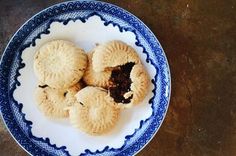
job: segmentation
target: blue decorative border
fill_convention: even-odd
[[[161,77],[161,101],[156,111],[155,95],[151,100],[153,112],[151,117],[149,119],[140,122],[140,127],[135,130],[134,134],[125,137],[125,143],[121,148],[117,149],[106,147],[103,150],[92,152],[87,149],[82,155],[94,155],[104,153],[110,154],[119,152],[119,155],[132,155],[141,149],[153,136],[163,121],[168,105],[170,93],[165,97],[166,85],[170,89],[170,75],[167,61],[163,51],[158,41],[153,34],[141,21],[131,14],[124,10],[116,6],[107,3],[96,1],[75,1],[71,2],[67,2],[56,5],[44,10],[30,19],[30,20],[23,25],[13,37],[6,48],[1,61],[0,70],[0,104],[1,114],[8,129],[21,146],[33,155],[69,155],[69,152],[67,151],[65,146],[60,147],[56,147],[56,145],[51,144],[49,138],[44,139],[33,136],[31,132],[32,122],[26,120],[25,115],[21,111],[23,106],[22,104],[18,104],[13,97],[13,92],[20,83],[16,78],[20,75],[19,70],[25,66],[22,62],[21,55],[23,50],[31,45],[35,46],[35,41],[37,38],[41,38],[41,34],[46,34],[50,33],[48,30],[51,23],[55,21],[62,22],[66,25],[70,20],[74,21],[78,19],[84,22],[91,16],[98,15],[103,20],[105,25],[111,24],[114,26],[118,26],[120,31],[131,31],[136,34],[136,45],[144,48],[144,51],[147,55],[147,62],[150,62],[157,69],[159,69],[159,73]],[[94,12],[85,17],[75,18],[70,18],[66,20],[54,20],[54,17],[70,12],[74,12],[77,10],[92,11]],[[47,20],[50,20],[48,27],[45,31],[37,35],[30,43],[23,45],[22,44],[31,33],[33,31]],[[146,130],[144,135],[140,137],[136,140],[137,144],[128,145],[128,141],[133,138],[144,123],[149,121],[153,121]],[[133,27],[122,27],[118,24],[112,21],[108,21],[99,14],[100,13],[112,15],[128,23]],[[136,33],[137,29],[149,44],[154,54],[155,58],[150,58],[149,54],[141,44]],[[21,128],[13,113],[14,110],[17,110],[26,125],[28,133],[25,133]],[[152,82],[155,86],[153,92],[156,96],[156,90],[157,74]],[[15,60],[19,62],[17,69],[8,65],[13,65]],[[42,146],[39,146],[35,141],[41,142]],[[46,144],[50,149],[41,148],[43,147],[47,147]],[[53,153],[48,152],[53,150]]]

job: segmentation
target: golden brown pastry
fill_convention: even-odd
[[[78,128],[84,132],[89,134],[92,135],[101,135],[106,133],[110,131],[116,124],[119,119],[120,110],[119,109],[114,107],[111,98],[108,96],[107,91],[101,88],[88,86],[81,90],[76,94],[77,102],[77,104],[69,108],[69,117],[71,122],[74,127]]]
[[[74,85],[75,84],[81,79],[83,75],[87,65],[87,57],[83,50],[77,47],[72,43],[68,41],[60,40],[54,40],[56,41],[52,41],[45,44],[36,52],[34,60],[34,70],[36,75],[39,80],[40,81],[48,85],[53,88],[61,89],[63,88],[64,89]]]

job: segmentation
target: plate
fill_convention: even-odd
[[[48,8],[40,12],[27,21],[14,35],[8,44],[1,59],[0,70],[0,103],[1,115],[9,131],[22,148],[32,155],[122,155],[126,156],[135,154],[143,148],[153,137],[160,127],[163,121],[168,108],[171,87],[169,66],[163,50],[158,40],[143,22],[133,15],[120,7],[108,3],[97,1],[72,1],[58,4]],[[52,120],[45,117],[37,108],[34,96],[34,91],[37,85],[37,79],[33,73],[33,58],[36,50],[43,44],[54,39],[63,39],[71,41],[83,48],[87,52],[91,50],[97,44],[112,40],[121,40],[135,48],[151,78],[151,82],[149,93],[142,103],[133,108],[122,111],[121,117],[115,128],[108,134],[101,136],[90,136],[70,126],[67,120]]]

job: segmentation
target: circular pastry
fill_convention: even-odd
[[[78,83],[71,87],[67,89],[56,89],[49,87],[49,86],[42,83],[40,83],[36,89],[36,94],[35,92],[36,100],[36,101],[40,109],[46,116],[54,118],[64,118],[68,117],[68,110],[65,110],[65,107],[66,108],[73,105],[77,100],[76,101],[75,95],[82,87],[80,83]]]
[[[109,83],[109,79],[111,75],[111,70],[107,69],[106,69],[103,71],[99,72],[95,72],[92,67],[92,59],[94,51],[93,51],[89,53],[88,54],[88,65],[84,74],[83,77],[84,82],[88,85],[92,86],[96,86],[100,87],[107,88]]]
[[[135,104],[137,104],[143,100],[147,93],[149,88],[150,81],[149,77],[142,64],[139,64],[129,63],[122,66],[119,66],[114,69],[113,68],[112,74],[110,80],[109,79],[110,84],[108,88],[109,94],[117,104],[119,108],[127,108],[131,107]]]
[[[87,65],[87,57],[83,50],[79,48],[78,48],[72,43],[68,41],[60,40],[54,40],[56,41],[52,41],[45,44],[36,52],[34,60],[34,69],[35,73],[39,80],[40,81],[50,86],[50,87],[59,89],[63,88],[67,88],[77,83],[82,77],[85,69]]]
[[[69,108],[69,117],[71,122],[73,126],[91,135],[101,135],[108,132],[109,131],[115,126],[119,118],[120,111],[119,109],[114,107],[111,98],[108,96],[107,91],[102,88],[88,86],[81,90],[76,94],[77,102],[78,103]]]
[[[132,62],[133,63],[139,63],[140,61],[139,57],[136,52],[132,47],[121,41],[110,41],[110,42],[103,44],[100,45],[95,48],[95,51],[92,58],[92,64],[94,71],[99,72],[104,71],[106,68],[119,66],[128,63]]]

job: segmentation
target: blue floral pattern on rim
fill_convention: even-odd
[[[156,91],[157,73],[152,82],[155,87],[153,91],[154,96],[151,100],[153,112],[151,117],[144,121],[140,121],[140,127],[135,130],[134,134],[125,137],[126,140],[121,148],[115,149],[107,146],[102,150],[93,152],[88,149],[84,151],[81,155],[112,155],[116,154],[123,155],[132,155],[138,152],[150,140],[161,125],[168,107],[170,95],[170,76],[168,64],[164,52],[161,47],[160,44],[151,31],[138,19],[133,15],[126,11],[116,6],[104,2],[94,1],[74,1],[72,2],[67,2],[55,5],[49,8],[44,10],[33,17],[20,28],[10,41],[5,51],[1,61],[0,70],[0,104],[1,114],[10,132],[22,147],[30,153],[34,155],[69,155],[69,151],[67,151],[65,146],[58,147],[50,142],[49,138],[44,139],[33,136],[31,132],[32,122],[25,119],[25,114],[21,112],[23,105],[17,102],[13,97],[13,93],[17,86],[21,85],[17,78],[20,75],[19,70],[25,66],[22,62],[21,54],[23,50],[31,45],[35,46],[35,40],[40,38],[41,34],[49,34],[49,28],[51,23],[55,21],[62,22],[66,25],[71,20],[80,20],[84,23],[90,17],[95,15],[99,16],[105,22],[104,25],[114,24],[114,26],[118,26],[120,31],[131,31],[136,34],[136,45],[144,48],[144,51],[147,55],[147,62],[149,62],[157,69],[161,78],[160,95],[160,104],[155,103],[156,99]],[[142,36],[149,44],[152,53],[148,53],[145,47],[142,45],[141,40],[143,40],[137,36]],[[41,26],[45,29],[39,29],[35,35],[31,33]],[[110,16],[116,17],[118,21],[111,20]],[[140,131],[141,127],[144,130],[141,135],[137,135]]]

